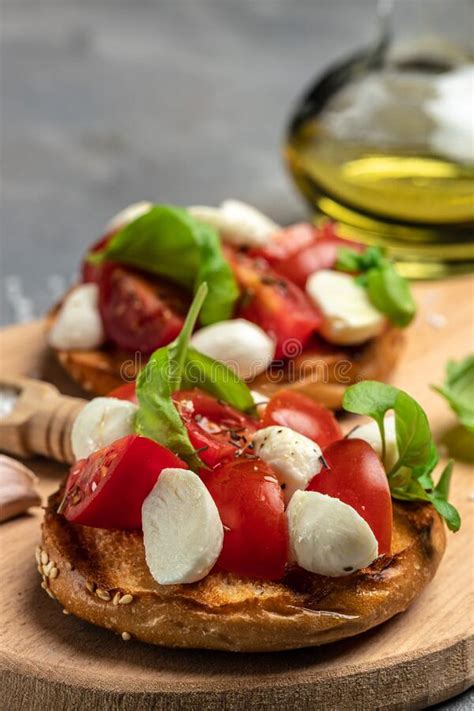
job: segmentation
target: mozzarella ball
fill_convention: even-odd
[[[74,422],[71,433],[71,440],[73,453],[76,459],[82,459],[123,437],[134,433],[134,419],[138,408],[137,404],[111,397],[97,397],[87,403],[77,416]]]
[[[187,209],[193,217],[202,222],[210,225],[218,231],[223,241],[239,246],[262,246],[279,230],[280,226],[255,208],[243,202],[235,200],[226,200],[217,208],[202,206],[192,206]]]
[[[191,339],[191,345],[200,352],[218,361],[224,363],[242,379],[250,379],[265,371],[273,360],[275,353],[275,344],[263,330],[255,324],[244,319],[233,319],[209,325],[195,332]]]
[[[314,491],[296,491],[287,509],[291,551],[293,558],[299,566],[310,572],[325,576],[336,577],[348,575],[357,570],[369,566],[378,556],[378,543],[369,525],[352,507],[335,498]]]
[[[153,206],[152,202],[142,201],[140,202],[134,203],[128,206],[115,215],[106,225],[106,233],[115,231],[126,226],[148,212]]]
[[[101,317],[98,306],[98,285],[90,283],[76,286],[66,297],[57,316],[54,324],[49,334],[49,342],[52,347],[61,350],[88,350],[100,347],[106,341]]]
[[[390,471],[398,460],[399,456],[396,437],[395,420],[394,416],[391,415],[384,417],[385,441],[386,446],[385,457],[383,463],[386,471]],[[348,439],[361,439],[367,442],[371,446],[381,460],[382,458],[382,441],[378,425],[374,420],[353,429],[347,436]]]
[[[190,470],[169,468],[162,471],[155,486],[143,503],[142,510],[142,523],[146,561],[152,576],[161,585],[192,583],[202,579],[208,574],[218,559],[223,546],[224,531],[217,508],[209,492],[199,477]]]
[[[355,345],[360,344],[380,334],[384,328],[386,321],[385,317],[370,302],[366,289],[358,284],[353,276],[340,272],[329,270],[321,270],[312,274],[308,279],[306,285],[307,294],[315,305],[321,311],[323,319],[320,329],[321,334],[330,342],[341,345]]]
[[[269,426],[256,432],[252,441],[254,453],[267,463],[276,474],[283,489],[284,499],[287,504],[297,490],[306,488],[313,477],[320,472],[323,465],[321,448],[313,441],[301,434],[287,427],[279,426]]]

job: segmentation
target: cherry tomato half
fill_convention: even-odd
[[[342,439],[342,431],[334,415],[327,408],[302,394],[289,390],[281,390],[274,395],[267,405],[261,426],[281,425],[296,431],[317,443],[322,449],[335,441]]]
[[[180,391],[173,394],[173,399],[187,430],[191,443],[199,452],[199,456],[208,466],[213,467],[228,459],[236,456],[240,450],[245,448],[258,426],[258,422],[240,411],[204,392],[196,388],[188,391]]]
[[[154,486],[162,470],[167,467],[188,469],[187,465],[170,451],[152,440],[135,435],[129,435],[77,462],[72,466],[66,484],[64,497],[59,509],[69,521],[80,524],[100,528],[130,530],[141,528],[141,510],[143,502]]]
[[[105,263],[99,264],[94,264],[88,261],[88,256],[97,252],[103,249],[113,236],[115,234],[116,230],[108,233],[103,236],[90,248],[82,262],[81,271],[82,281],[86,283],[90,282],[95,283],[99,283],[100,279]]]
[[[362,249],[361,245],[347,241],[337,236],[333,224],[327,222],[321,229],[307,223],[300,223],[283,229],[277,233],[265,247],[252,250],[253,255],[263,257],[278,274],[292,281],[303,290],[309,276],[316,271],[323,269],[333,269],[336,262],[338,247],[348,247],[358,250]]]
[[[225,460],[235,456],[245,448],[259,425],[258,421],[201,390],[196,388],[188,391],[179,391],[173,394],[173,399],[187,430],[191,443],[199,452],[199,456],[208,466],[213,467]],[[122,385],[110,392],[109,396],[137,403],[135,382]]]
[[[208,488],[217,506],[224,528],[224,542],[222,551],[216,565],[216,569],[249,577],[276,580],[283,577],[288,557],[288,535],[282,490],[272,470],[261,460],[242,457],[226,463],[216,468],[201,473],[204,482]]]
[[[290,281],[281,277],[268,267],[264,260],[252,259],[245,255],[227,250],[226,254],[231,264],[237,281],[243,292],[238,315],[259,325],[276,343],[275,358],[291,357],[296,350],[300,351],[314,332],[318,330],[321,322],[321,314],[309,301],[303,291]]]
[[[107,337],[119,347],[129,351],[137,351],[147,354],[152,352],[159,347],[170,343],[179,333],[183,325],[187,304],[187,300],[179,289],[164,282],[159,282],[125,267],[109,263],[102,270],[99,285],[99,308]]]
[[[357,439],[343,439],[332,443],[326,448],[323,453],[329,468],[322,469],[311,481],[307,489],[334,497],[353,507],[371,528],[379,544],[379,555],[390,553],[392,530],[392,504],[387,476],[379,458],[367,442]]]
[[[132,402],[133,403],[138,404],[138,400],[136,394],[136,382],[134,381],[132,382],[126,383],[116,388],[109,393],[108,392],[108,397],[111,397]]]

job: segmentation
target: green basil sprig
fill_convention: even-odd
[[[377,423],[381,434],[383,453],[385,449],[384,417],[389,410],[393,410],[395,417],[395,425],[398,453],[398,460],[387,474],[392,496],[397,499],[408,501],[429,501],[445,520],[449,529],[456,532],[460,526],[460,517],[458,512],[448,501],[449,488],[452,472],[453,464],[450,460],[435,485],[432,474],[439,460],[426,414],[419,404],[406,393],[392,386],[378,382],[364,381],[349,387],[344,395],[343,406],[348,412],[371,416]]]
[[[206,466],[200,459],[189,438],[187,431],[173,402],[172,395],[176,390],[198,387],[209,392],[213,395],[242,411],[254,411],[254,403],[250,390],[227,366],[204,355],[189,346],[189,340],[200,310],[208,292],[205,281],[199,288],[192,303],[182,330],[175,341],[155,351],[145,367],[138,376],[136,390],[139,406],[135,419],[135,432],[154,440],[167,447],[184,459],[192,467],[198,469]]]
[[[102,250],[90,254],[88,260],[92,263],[100,263],[106,260],[121,262],[162,276],[188,289],[196,291],[201,283],[208,282],[208,294],[200,313],[200,321],[205,325],[230,318],[239,295],[239,291],[231,269],[223,255],[218,235],[213,228],[197,221],[184,209],[168,205],[155,205],[149,211],[118,231],[105,246]]]
[[[459,361],[449,361],[446,366],[446,376],[444,384],[441,386],[432,385],[431,387],[445,398],[454,412],[456,413],[462,425],[471,432],[474,432],[474,353]]]
[[[369,247],[361,254],[350,248],[339,248],[336,268],[342,271],[358,273],[357,281],[366,288],[371,302],[380,312],[384,314],[396,325],[400,327],[406,327],[412,320],[416,312],[416,305],[412,296],[408,282],[399,274],[391,261],[387,259],[378,247]]]

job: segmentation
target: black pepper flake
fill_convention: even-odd
[[[323,468],[328,469],[330,469],[330,467],[328,463],[323,454],[321,454],[319,458],[320,458],[321,462],[322,462]]]
[[[346,572],[350,572],[353,571],[353,567],[349,566],[345,567],[342,569]]]

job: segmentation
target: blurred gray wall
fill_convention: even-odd
[[[247,199],[283,222],[304,215],[304,208],[285,173],[280,151],[285,124],[294,102],[308,83],[331,62],[375,36],[375,0],[160,0],[156,1],[6,0],[3,4],[1,39],[2,199],[1,221],[2,251],[2,322],[9,322],[41,315],[72,278],[84,250],[114,213],[132,201],[143,199],[180,203],[215,203],[228,196]]]

